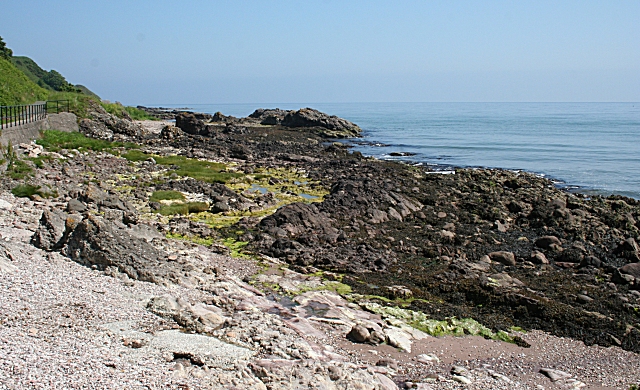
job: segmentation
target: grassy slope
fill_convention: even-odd
[[[30,104],[37,101],[52,100],[70,100],[70,110],[80,117],[86,117],[87,113],[88,101],[92,98],[88,95],[70,92],[59,92],[45,89],[39,86],[31,80],[28,76],[9,61],[0,58],[0,105],[7,105]],[[33,61],[32,63],[40,69]],[[34,70],[32,66],[30,70]],[[100,99],[93,99],[98,101]]]
[[[43,69],[34,61],[28,57],[22,56],[14,56],[11,60],[14,65],[20,70],[32,81],[45,89],[52,90],[52,88],[45,83],[41,81],[47,72]]]
[[[49,94],[49,92],[32,81],[26,75],[13,65],[10,61],[0,58],[0,105],[5,105],[28,104],[41,100],[46,100]]]
[[[25,56],[14,56],[12,59],[13,64],[35,83],[44,88],[53,91],[53,89],[43,81],[43,77],[47,74],[47,71],[43,69],[34,61],[30,58]],[[100,100],[99,96],[87,88],[86,86],[78,84],[74,86],[81,90],[85,94],[94,98]]]

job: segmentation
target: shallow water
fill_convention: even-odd
[[[640,103],[355,103],[333,104],[312,103],[284,104],[203,104],[185,105],[196,111],[212,113],[220,111],[227,115],[247,116],[257,107],[291,109],[310,107],[351,120],[363,128],[363,138],[356,143],[355,148],[364,154],[380,158],[397,159],[432,165],[444,170],[453,166],[502,168],[529,171],[545,175],[557,181],[560,186],[579,188],[580,192],[607,194],[615,193],[640,199]],[[391,152],[408,152],[416,155],[394,157],[390,156]]]

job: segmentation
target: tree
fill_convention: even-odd
[[[64,91],[68,84],[65,78],[58,72],[54,70],[51,70],[44,75],[42,79],[48,85],[52,88],[57,91]]]
[[[6,47],[6,43],[3,40],[1,36],[0,37],[0,57],[1,57],[7,60],[10,60],[13,54],[12,50]]]

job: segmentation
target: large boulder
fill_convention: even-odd
[[[34,246],[47,251],[51,251],[59,249],[64,245],[65,237],[65,229],[67,214],[63,212],[54,210],[54,211],[45,210],[42,215],[37,229],[32,237],[31,242]]]
[[[148,243],[145,239],[134,236],[129,230],[113,222],[94,215],[90,215],[79,223],[69,235],[64,252],[71,259],[83,265],[91,266],[95,265],[99,269],[105,269],[112,267],[134,279],[152,282],[160,282],[167,279],[175,279],[166,274],[170,271],[161,265],[165,262],[166,256]]]
[[[192,113],[187,112],[183,112],[176,115],[176,127],[189,134],[196,135],[205,135],[208,133],[206,125],[204,121],[199,119]]]
[[[359,136],[361,129],[357,125],[347,120],[335,116],[331,116],[314,109],[308,108],[304,108],[299,110],[290,112],[286,114],[281,123],[283,126],[295,128],[296,127],[318,127],[330,130],[330,132],[325,132],[325,135],[337,137],[348,137]]]
[[[263,109],[261,108],[254,111],[249,117],[250,118],[259,120],[262,125],[277,125],[281,123],[285,116],[289,113],[294,111],[288,110],[282,110],[278,108],[274,109]]]
[[[261,221],[260,225],[268,230],[271,228],[279,228],[284,230],[294,236],[310,231],[316,234],[334,234],[338,231],[332,227],[331,220],[313,204],[295,203],[282,207],[272,215],[265,218]]]

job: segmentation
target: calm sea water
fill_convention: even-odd
[[[219,111],[227,115],[246,116],[259,107],[290,109],[310,107],[351,120],[363,128],[363,137],[354,148],[366,155],[389,159],[397,158],[445,169],[449,167],[487,167],[529,171],[547,176],[563,186],[586,193],[619,194],[640,199],[640,103],[357,103],[335,104],[305,103],[301,104],[209,104],[179,105],[201,112],[213,113]],[[412,156],[390,157],[392,152],[416,153]]]

